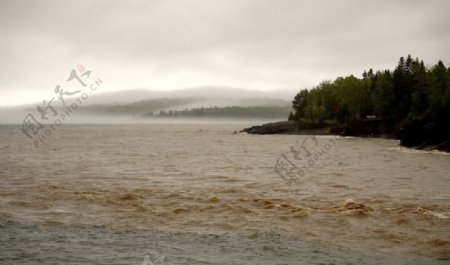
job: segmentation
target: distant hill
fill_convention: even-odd
[[[224,101],[229,101],[247,99],[254,99],[258,98],[263,99],[274,99],[291,101],[292,99],[298,91],[296,89],[288,90],[266,91],[262,91],[225,87],[212,87],[203,87],[182,89],[167,91],[150,90],[140,89],[125,90],[121,91],[101,93],[90,96],[86,104],[127,104],[139,101],[151,99],[172,98],[195,98],[212,99]]]
[[[154,91],[141,89],[127,90],[115,92],[98,93],[94,93],[80,104],[75,113],[71,116],[70,120],[75,120],[74,117],[81,116],[88,118],[99,117],[109,117],[120,116],[123,118],[133,117],[134,118],[141,117],[145,114],[153,113],[156,117],[161,112],[192,111],[203,108],[221,108],[234,107],[232,115],[229,109],[224,109],[222,114],[213,114],[217,117],[227,113],[234,117],[239,116],[235,111],[243,111],[242,115],[250,117],[272,118],[273,116],[286,118],[289,113],[291,105],[291,98],[296,91],[283,90],[266,92],[224,87],[202,87],[198,88],[183,89],[170,91]],[[0,108],[0,123],[20,123],[28,113],[33,113],[36,117],[40,116],[36,107],[42,105],[42,101],[35,104],[29,104],[20,106],[4,108]],[[76,98],[66,98],[66,106],[64,107],[53,104],[53,108],[61,112],[73,102],[76,102]],[[256,107],[260,108],[261,113],[257,114],[250,114],[256,109],[246,108],[244,107]],[[269,116],[265,117],[263,113]]]
[[[289,114],[290,108],[290,102],[285,100],[278,99],[262,98],[228,99],[210,99],[194,97],[187,97],[185,98],[164,98],[144,100],[127,104],[101,104],[89,105],[81,107],[79,111],[84,114],[118,115],[127,115],[140,116],[145,115],[149,116],[150,113],[155,116],[165,112],[178,113],[184,113],[183,116],[188,111],[199,109],[211,109],[235,107],[233,111],[235,117],[235,112],[240,110],[248,112],[252,108],[260,108],[262,114],[272,112],[283,113],[284,117]]]

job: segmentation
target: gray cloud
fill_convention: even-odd
[[[20,1],[2,0],[0,4],[0,29],[2,33],[0,45],[1,63],[0,90],[11,97],[8,101],[20,101],[14,93],[19,90],[39,92],[51,91],[51,86],[63,79],[73,64],[84,61],[109,79],[111,89],[126,89],[138,87],[164,89],[208,85],[244,86],[256,89],[271,89],[310,86],[324,79],[346,74],[358,74],[365,68],[381,69],[394,67],[399,56],[410,54],[423,58],[426,62],[433,63],[440,59],[450,63],[450,36],[449,1],[295,1],[199,1]]]

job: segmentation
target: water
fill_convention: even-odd
[[[355,252],[313,242],[286,239],[278,235],[270,234],[261,234],[250,237],[227,233],[223,234],[206,234],[186,233],[180,234],[143,231],[130,231],[122,232],[92,227],[83,227],[73,226],[61,228],[11,224],[0,224],[2,253],[0,260],[3,264],[120,264],[141,265],[146,255],[155,264],[270,264],[389,264],[448,264],[448,260],[411,256],[391,256],[379,254]]]
[[[166,264],[448,264],[450,256],[450,162],[450,155],[436,152],[422,152],[401,148],[394,140],[323,137],[276,135],[262,136],[231,133],[249,124],[184,124],[71,125],[59,128],[38,148],[14,127],[0,127],[0,264],[142,264],[146,255],[154,262],[156,253],[167,258]],[[281,154],[303,171],[290,185],[274,171]],[[307,143],[312,155],[321,152],[311,164],[303,152],[295,159],[295,152],[302,143]]]

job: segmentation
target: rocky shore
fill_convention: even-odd
[[[320,127],[316,128],[306,127],[299,123],[294,121],[282,121],[278,122],[267,123],[262,125],[249,127],[242,130],[239,132],[245,132],[251,134],[262,134],[260,135],[269,134],[296,134],[323,135],[327,135],[334,134],[330,131],[331,127]]]
[[[239,132],[245,132],[251,134],[258,134],[262,135],[269,134],[284,134],[307,135],[337,135],[344,136],[367,137],[380,137],[390,139],[399,139],[401,145],[422,150],[437,150],[446,152],[450,152],[450,137],[448,137],[448,132],[440,132],[440,137],[432,137],[435,135],[427,134],[427,138],[423,134],[417,135],[420,132],[413,131],[409,128],[401,129],[390,128],[384,124],[377,120],[362,120],[346,125],[341,125],[307,124],[301,122],[291,121],[285,121],[273,122],[251,127],[245,128]]]
[[[380,136],[377,122],[365,122],[351,125],[351,126],[332,125],[320,124],[315,124],[292,121],[280,121],[278,122],[273,122],[247,128],[240,131],[241,132],[245,132],[251,134],[283,134],[316,135],[337,135],[346,136],[375,137]]]

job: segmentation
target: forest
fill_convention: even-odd
[[[376,124],[376,129],[372,134],[394,137],[400,140],[404,146],[448,148],[450,139],[450,66],[448,69],[441,60],[434,66],[426,66],[422,60],[414,59],[409,55],[400,58],[397,67],[393,70],[383,70],[375,72],[371,69],[364,71],[361,78],[353,76],[339,77],[332,81],[324,81],[311,89],[302,89],[294,98],[292,105],[294,112],[289,113],[289,120],[300,121],[318,124],[334,124],[349,128],[365,123]]]

